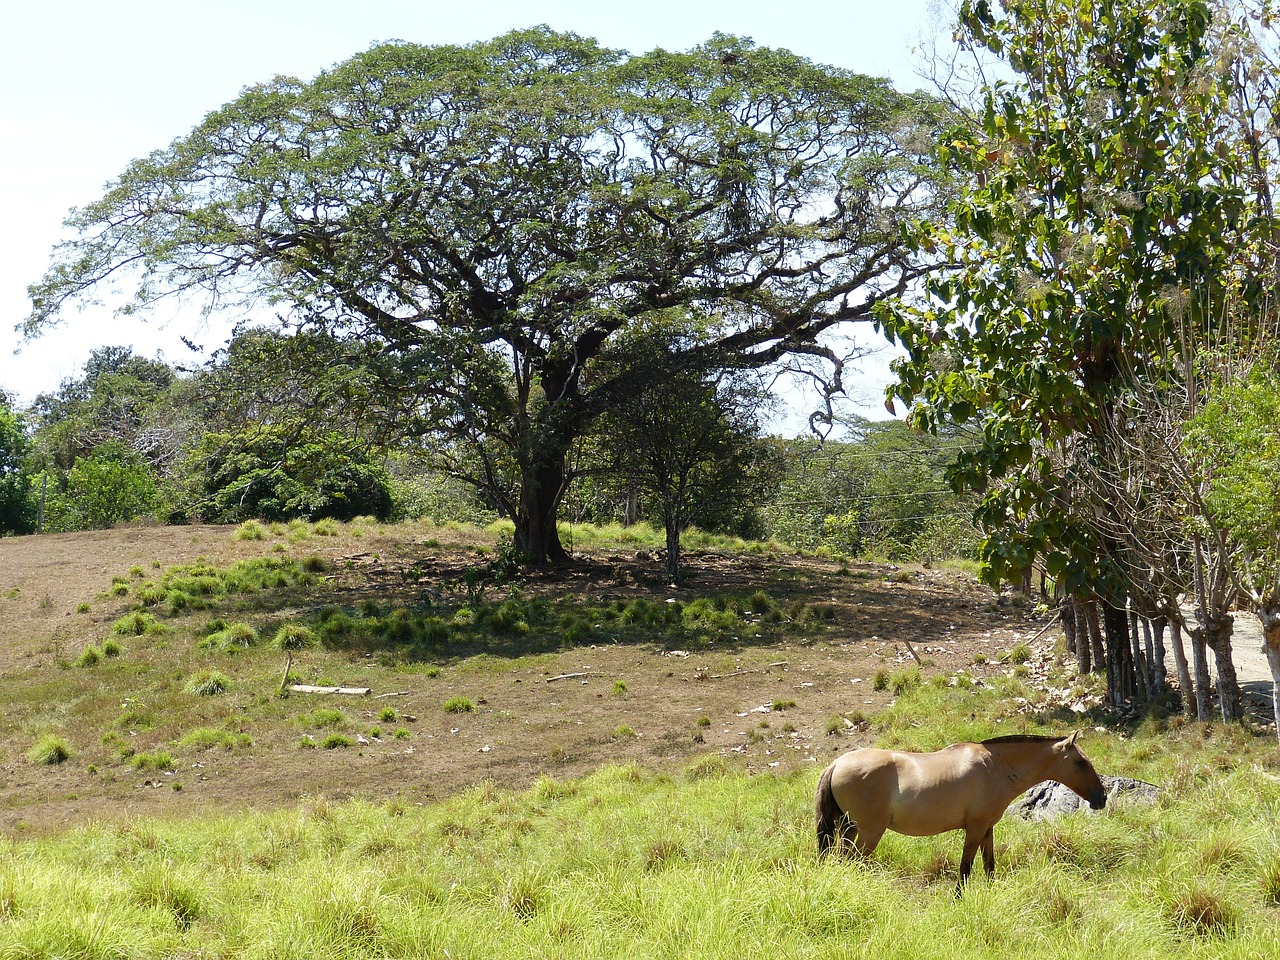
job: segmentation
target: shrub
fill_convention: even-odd
[[[121,644],[113,638],[109,638],[102,643],[101,651],[103,658],[115,658],[121,656],[124,652]]]
[[[27,752],[26,756],[29,762],[36,765],[57,765],[69,759],[71,755],[70,749],[63,738],[55,734],[50,733],[40,737]]]
[[[102,653],[97,647],[91,645],[85,648],[76,660],[77,665],[83,667],[92,667],[98,665],[103,658]]]
[[[447,713],[452,713],[454,714],[471,712],[474,708],[473,702],[468,698],[464,696],[456,696],[448,699],[443,705],[443,710]]]
[[[320,745],[325,749],[345,748],[351,746],[353,742],[350,738],[343,734],[334,732],[326,736]]]

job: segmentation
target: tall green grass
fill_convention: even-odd
[[[261,957],[503,956],[737,958],[747,956],[950,958],[960,955],[1081,958],[1269,956],[1279,915],[1266,885],[1280,854],[1280,792],[1269,775],[1248,764],[1198,785],[1172,786],[1158,806],[1116,805],[1103,816],[1076,815],[1052,824],[1002,823],[997,832],[998,874],[991,880],[976,874],[960,899],[953,894],[959,839],[886,837],[872,864],[816,859],[809,802],[817,771],[786,777],[722,775],[713,767],[675,777],[630,766],[606,768],[578,782],[543,779],[522,794],[482,786],[439,805],[304,802],[296,809],[233,818],[89,827],[54,838],[2,842],[0,854],[5,920],[0,926],[0,956],[163,957],[182,955]],[[1211,747],[1191,750],[1195,763],[1211,763]]]

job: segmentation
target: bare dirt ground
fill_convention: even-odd
[[[155,645],[131,644],[119,662],[98,673],[70,665],[77,651],[104,640],[130,601],[108,595],[112,579],[140,566],[151,572],[204,557],[218,565],[271,552],[328,555],[337,571],[316,602],[353,605],[370,596],[394,605],[442,589],[477,558],[470,544],[451,542],[441,528],[374,528],[363,536],[313,537],[302,543],[237,540],[232,527],[146,527],[0,540],[0,702],[8,714],[0,719],[0,831],[47,830],[92,820],[265,808],[312,796],[427,802],[485,781],[522,788],[543,775],[572,778],[611,761],[681,768],[706,755],[755,772],[809,769],[870,739],[862,719],[891,703],[892,691],[874,689],[876,672],[904,670],[920,656],[925,680],[965,673],[981,681],[1012,668],[999,659],[1020,641],[1035,639],[1034,676],[1046,679],[1057,628],[1046,631],[1029,606],[1000,599],[968,577],[948,571],[834,563],[791,557],[706,553],[689,557],[694,576],[684,590],[660,582],[658,561],[622,553],[587,555],[567,569],[528,578],[521,587],[529,596],[577,596],[597,601],[646,595],[656,601],[763,589],[779,600],[829,604],[833,620],[780,634],[750,631],[707,650],[605,637],[592,644],[536,650],[498,645],[481,656],[444,657],[432,671],[404,670],[361,650],[300,656],[295,668],[307,680],[373,688],[370,697],[274,696],[280,667],[247,656],[225,665],[237,683],[219,702],[181,698],[181,680],[207,661],[190,627]],[[115,716],[155,697],[154,726],[126,732],[138,750],[172,749],[171,770],[135,769],[117,751],[121,735]],[[301,748],[299,723],[317,706],[341,708],[353,720],[351,749]],[[246,732],[254,741],[248,749],[198,751],[174,746],[185,731],[205,725]],[[53,729],[70,741],[73,758],[55,767],[32,765],[24,754],[40,733]],[[471,713],[446,713],[442,703],[463,694],[476,704]],[[390,704],[398,719],[375,737],[378,714]],[[393,739],[389,727],[403,724],[407,736]],[[152,694],[131,694],[130,677]]]

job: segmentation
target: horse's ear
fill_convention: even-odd
[[[1068,745],[1074,745],[1082,730],[1075,730],[1070,736],[1067,741]]]

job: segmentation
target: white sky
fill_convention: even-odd
[[[26,286],[42,276],[68,210],[100,197],[103,185],[137,158],[188,132],[206,113],[235,98],[243,87],[282,74],[305,78],[377,42],[394,39],[425,43],[468,43],[539,23],[596,38],[606,45],[640,53],[657,46],[686,50],[718,31],[750,37],[761,45],[787,48],[812,60],[892,79],[901,90],[918,88],[913,48],[939,25],[930,0],[811,0],[793,5],[772,0],[525,0],[145,0],[38,0],[9,6],[0,35],[0,384],[24,403],[79,373],[92,348],[107,345],[131,346],[140,355],[176,362],[193,359],[177,338],[183,333],[216,348],[226,337],[218,331],[200,331],[198,315],[163,307],[144,322],[113,317],[107,309],[87,309],[31,343],[20,344],[12,328],[29,313]],[[887,356],[867,362],[849,391],[867,398],[866,416],[883,416],[882,387],[887,378]]]

